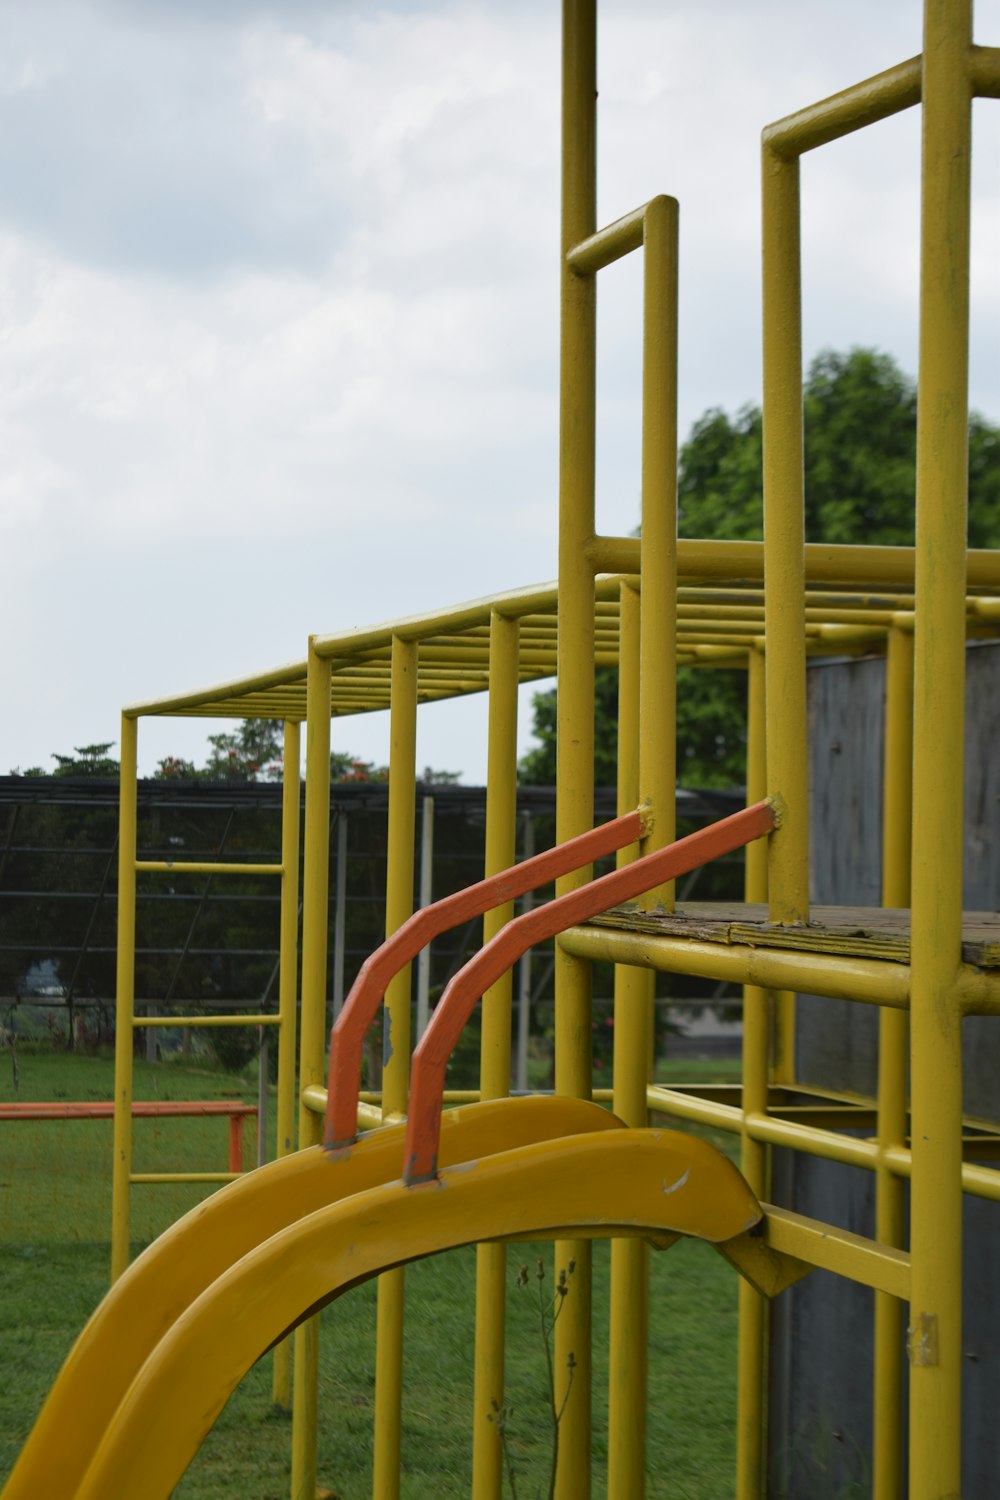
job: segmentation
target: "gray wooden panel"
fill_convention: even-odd
[[[811,841],[810,862],[810,899],[817,904],[879,905],[881,901],[881,823],[885,664],[882,657],[838,662],[817,661],[808,672],[808,707]],[[874,1007],[805,996],[799,1000],[796,1043],[798,1078],[817,1087],[874,1093],[877,1079],[877,1015]]]
[[[1000,644],[986,643],[970,647],[967,654],[964,828],[964,906],[991,910],[1000,909]],[[965,1022],[963,1040],[965,1109],[968,1113],[995,1121],[1000,1119],[1000,1031],[996,1019],[976,1017]]]
[[[870,1293],[818,1272],[777,1300],[772,1308],[770,1495],[795,1500],[870,1494],[872,1326]],[[881,782],[884,661],[815,663],[808,676],[812,818],[811,897],[816,903],[879,904],[881,876]],[[967,1198],[964,1216],[964,1299],[966,1335],[963,1422],[963,1495],[966,1500],[994,1500],[1000,1489],[995,1417],[1000,1401],[1000,1257],[994,1252],[1000,1233],[1000,1205]],[[972,645],[967,656],[965,799],[964,808],[964,909],[1000,909],[1000,642]],[[877,1080],[877,1015],[874,1007],[807,996],[799,997],[796,1044],[799,1079],[822,1087],[874,1094]],[[776,1153],[774,1195],[794,1209],[869,1235],[873,1226],[873,1175],[795,1153]],[[969,1113],[1000,1121],[1000,1020],[974,1017],[964,1025],[965,1106]]]

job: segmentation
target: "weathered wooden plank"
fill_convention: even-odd
[[[673,913],[641,912],[631,902],[592,919],[596,925],[649,934],[724,943],[882,959],[903,963],[909,962],[910,924],[908,909],[850,906],[813,906],[807,926],[785,927],[768,923],[766,906],[761,903],[718,903],[680,902]],[[963,961],[981,967],[1000,967],[1000,912],[966,912],[963,918]]]

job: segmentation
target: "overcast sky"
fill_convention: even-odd
[[[122,704],[214,682],[304,656],[307,634],[372,623],[556,576],[559,9],[555,1],[383,5],[229,0],[0,1],[0,510],[6,675],[0,769],[53,764],[50,753],[117,737]],[[701,0],[605,0],[601,20],[599,221],[606,222],[662,191],[681,200],[681,432],[706,409],[760,399],[758,135],[764,123],[920,51],[919,0]],[[866,342],[891,351],[911,373],[916,365],[918,118],[916,111],[809,157],[804,169],[805,353]],[[600,312],[599,527],[624,532],[638,521],[639,267],[626,261],[602,276]],[[1000,421],[1000,104],[976,104],[973,404]],[[418,759],[481,781],[485,771],[485,705],[475,702],[422,709]],[[145,720],[139,733],[142,769],[170,751],[201,760],[211,723]],[[335,724],[335,745],[382,761],[387,753],[384,715]],[[979,1],[977,39],[1000,44],[1000,0]],[[521,742],[530,736],[529,694],[524,694]]]

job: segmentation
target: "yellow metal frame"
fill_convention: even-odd
[[[147,715],[266,717],[286,720],[286,802],[281,863],[270,870],[283,881],[279,1135],[283,1152],[293,1145],[295,1005],[299,723],[307,723],[298,1146],[319,1141],[325,1081],[330,718],[390,709],[390,836],[385,929],[391,934],[413,910],[414,732],[420,703],[486,692],[490,727],[486,873],[510,864],[514,851],[516,685],[557,675],[559,688],[557,838],[570,839],[593,822],[593,670],[619,668],[619,807],[648,807],[643,853],[674,838],[676,666],[745,667],[748,685],[748,801],[769,794],[781,812],[776,834],[747,853],[746,899],[769,903],[771,946],[590,925],[565,932],[556,949],[556,1086],[561,1095],[591,1098],[589,964],[616,963],[615,1109],[628,1126],[645,1126],[651,1112],[727,1130],[739,1137],[743,1178],[765,1207],[763,1233],[731,1247],[741,1280],[736,1495],[753,1500],[766,1494],[768,1298],[816,1266],[875,1289],[873,1497],[900,1500],[901,1347],[905,1317],[910,1375],[910,1497],[949,1500],[960,1493],[962,1193],[1000,1200],[1000,1170],[963,1161],[963,1139],[998,1129],[962,1119],[960,1027],[964,1015],[1000,1015],[1000,973],[962,963],[961,782],[965,643],[1000,630],[1000,552],[965,550],[970,100],[1000,96],[1000,50],[973,46],[969,0],[927,0],[923,54],[771,125],[762,133],[765,543],[676,539],[677,202],[662,195],[601,230],[596,221],[596,24],[594,0],[564,0],[559,581],[365,629],[311,637],[305,661],[174,698],[133,705],[123,715],[113,1275],[127,1264],[135,874],[164,866],[136,858],[136,721]],[[924,109],[916,547],[822,546],[804,541],[799,179],[804,154],[917,104]],[[908,963],[809,949],[806,663],[810,655],[887,655],[882,902],[913,909]],[[641,539],[596,534],[594,468],[597,276],[603,266],[639,248],[644,256]],[[658,969],[744,985],[743,1094],[651,1086],[652,980]],[[645,1493],[646,1245],[630,1237],[613,1246],[609,1493],[630,1500]],[[879,1006],[879,1079],[874,1100],[831,1097],[817,1115],[795,1106],[795,991]],[[768,1198],[774,1145],[863,1167],[876,1177],[876,1234],[870,1241],[804,1219]],[[479,1249],[473,1491],[479,1500],[501,1496],[500,1447],[485,1414],[503,1395],[502,1244]],[[590,1245],[574,1238],[558,1252],[577,1256],[579,1288],[559,1325],[560,1350],[574,1349],[578,1368],[561,1435],[558,1495],[583,1500],[590,1493]],[[380,1284],[374,1486],[379,1497],[399,1494],[403,1270],[391,1269]],[[411,986],[403,973],[387,995],[391,1043],[382,1097],[360,1105],[363,1124],[400,1120],[407,1108]],[[292,1493],[315,1491],[316,1321],[297,1330]],[[503,980],[485,996],[481,1096],[499,1100],[509,1091],[511,991]],[[667,887],[645,897],[646,915],[673,906]],[[903,1191],[911,1180],[910,1244],[904,1241]],[[287,1401],[288,1371],[279,1353],[275,1390]],[[870,1138],[843,1133],[848,1122],[870,1121]],[[503,907],[487,919],[487,938],[512,914]],[[590,877],[586,869],[560,882],[560,894]]]
[[[115,1103],[112,1181],[111,1277],[114,1282],[129,1264],[130,1191],[133,1184],[229,1182],[230,1174],[188,1172],[138,1173],[132,1170],[132,1061],[136,1028],[171,1026],[208,1027],[263,1025],[275,1031],[278,1044],[277,1153],[280,1157],[293,1149],[297,1002],[299,852],[299,730],[297,721],[285,721],[281,851],[278,863],[263,864],[146,860],[138,859],[137,737],[139,713],[125,710],[121,723],[120,816],[118,876],[118,935],[116,981]],[[138,1016],[135,1011],[135,934],[137,873],[152,873],[272,876],[281,882],[280,913],[279,1004],[277,1014],[239,1014]],[[276,1362],[275,1399],[288,1403],[289,1393],[286,1358],[279,1350]]]

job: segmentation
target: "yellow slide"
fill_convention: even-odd
[[[209,1198],[159,1237],[118,1280],[87,1323],[62,1368],[0,1498],[8,1500],[39,1500],[39,1496],[73,1496],[100,1438],[145,1359],[190,1304],[240,1258],[289,1225],[321,1208],[401,1176],[405,1126],[382,1128],[361,1138],[351,1150],[329,1155],[318,1147],[296,1153],[252,1172]],[[569,1099],[545,1097],[489,1102],[448,1111],[442,1116],[441,1161],[446,1166],[535,1141],[582,1132],[620,1128],[619,1119],[597,1105]]]
[[[628,1131],[602,1110],[567,1100],[543,1098],[474,1106],[444,1118],[440,1180],[408,1189],[400,1180],[402,1130],[382,1130],[335,1159],[308,1151],[255,1173],[187,1217],[136,1262],[92,1319],[66,1364],[3,1496],[52,1494],[89,1500],[128,1495],[167,1500],[239,1380],[263,1352],[305,1317],[349,1287],[392,1266],[474,1241],[527,1236],[641,1234],[662,1245],[685,1233],[720,1243],[759,1222],[761,1210],[737,1170],[712,1147],[671,1131]],[[141,1333],[128,1324],[129,1282],[141,1282],[147,1300],[162,1291],[150,1267],[169,1267],[172,1281],[165,1294],[173,1315],[147,1309]],[[251,1186],[267,1176],[275,1191]],[[242,1212],[221,1206],[240,1197]],[[313,1173],[328,1178],[322,1194]],[[74,1407],[85,1396],[87,1414]],[[38,1438],[47,1425],[49,1444]]]

